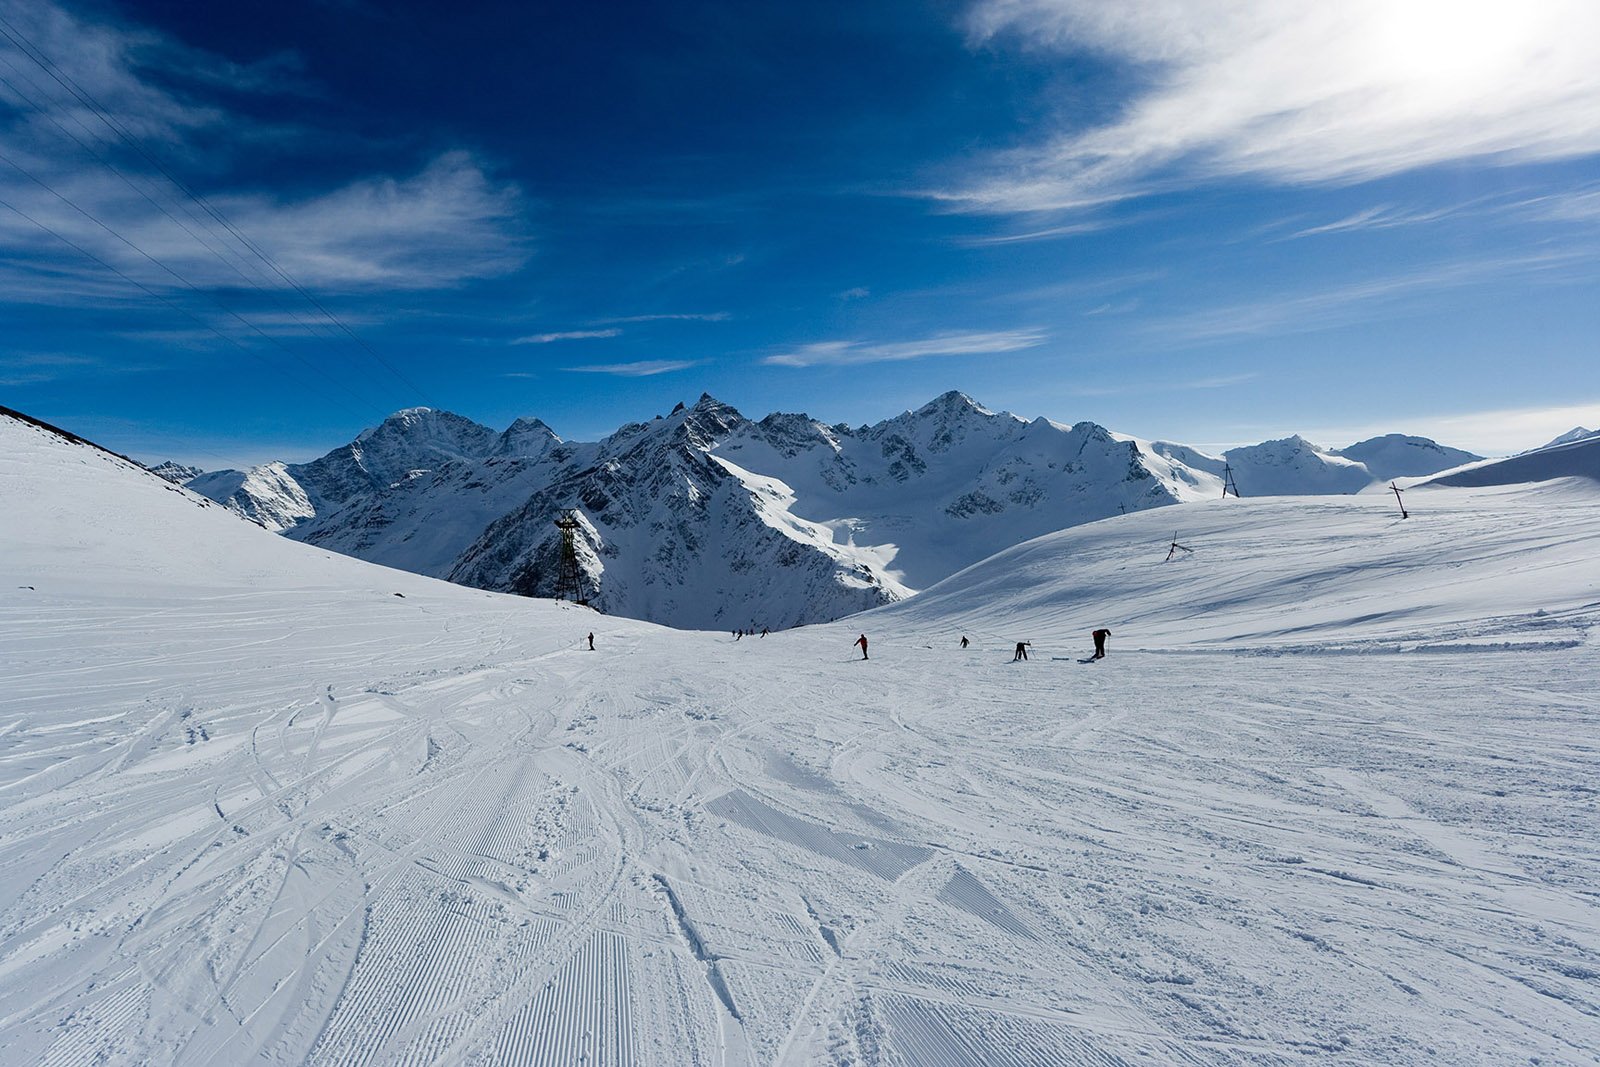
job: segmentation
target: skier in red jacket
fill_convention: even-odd
[[[1103,628],[1092,631],[1091,635],[1094,642],[1095,651],[1091,658],[1096,659],[1105,658],[1105,646],[1106,638],[1110,636],[1112,632],[1108,629]]]
[[[867,651],[868,641],[863,632],[853,644],[853,646],[859,646],[863,654],[863,660],[868,659]]]

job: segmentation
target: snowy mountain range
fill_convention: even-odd
[[[578,552],[591,603],[605,612],[693,628],[786,627],[830,619],[899,600],[1002,549],[1043,534],[1122,513],[1221,496],[1225,469],[1249,496],[1352,493],[1397,476],[1428,475],[1480,458],[1421,438],[1390,435],[1329,452],[1297,436],[1211,455],[1188,446],[1139,440],[1086,421],[1070,425],[990,411],[959,392],[949,392],[920,408],[870,426],[827,425],[802,414],[773,414],[755,422],[708,395],[646,423],[628,424],[597,443],[563,442],[543,421],[522,418],[501,433],[452,413],[422,408],[405,409],[316,461],[199,474],[186,486],[287,537],[379,563],[486,589],[547,596],[555,590],[559,537],[553,521],[567,508],[579,515]]]

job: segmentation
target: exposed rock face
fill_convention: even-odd
[[[1213,456],[1179,445],[1142,442],[1086,421],[1072,426],[991,411],[955,391],[873,426],[826,425],[803,415],[774,413],[755,423],[708,395],[651,422],[629,424],[593,444],[564,442],[538,419],[519,419],[501,434],[449,412],[405,410],[316,461],[200,475],[188,486],[289,537],[384,564],[489,589],[541,596],[554,593],[559,560],[558,515],[571,508],[580,515],[577,552],[592,603],[602,610],[691,628],[781,627],[826,620],[896,600],[1022,540],[1112,515],[1220,495],[1222,467],[1230,462],[1246,494],[1351,492],[1375,478],[1362,463],[1293,438]],[[1423,455],[1433,443],[1408,438],[1392,447],[1363,442],[1372,454]],[[1432,446],[1443,469],[1454,451]]]

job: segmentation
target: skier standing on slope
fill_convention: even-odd
[[[588,650],[595,650],[594,639],[594,635],[592,631],[587,635],[588,645]]]
[[[863,654],[863,660],[868,659],[867,651],[868,641],[863,632],[853,644],[853,646],[859,646]]]
[[[1105,644],[1106,638],[1110,636],[1111,632],[1109,629],[1102,628],[1092,631],[1091,635],[1093,639],[1095,649],[1092,659],[1105,658]]]
[[[1027,648],[1029,647],[1030,642],[1017,642],[1015,649],[1013,662],[1020,661],[1026,661],[1028,658]]]
[[[966,636],[962,636],[960,642],[960,647],[965,650],[969,645],[969,641]]]
[[[769,629],[764,626],[759,637],[763,638],[769,634]]]

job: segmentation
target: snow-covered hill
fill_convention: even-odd
[[[1473,464],[1440,475],[1424,484],[1465,487],[1513,485],[1548,482],[1561,479],[1583,479],[1600,484],[1600,436],[1590,435],[1551,445],[1504,459]]]
[[[1400,477],[1425,476],[1482,459],[1473,453],[1440,445],[1430,439],[1398,434],[1391,434],[1365,440],[1342,449],[1334,450],[1333,454],[1363,464],[1373,478],[1381,482]]]
[[[751,639],[673,630],[392,571],[278,537],[111,455],[2,416],[0,423],[0,1025],[7,1064],[493,1063],[503,1065],[1102,1064],[1578,1064],[1600,1057],[1600,790],[1594,484],[1412,491],[1415,517],[1401,522],[1375,497],[1223,502],[1112,518],[1011,549],[912,600],[843,622]],[[1096,624],[1113,629],[1109,659],[1077,663]],[[1160,563],[1176,516],[1194,556]],[[1017,639],[1034,641],[1032,662],[1008,662]],[[865,628],[871,660],[850,648]]]
[[[1600,431],[1592,430],[1578,426],[1558,436],[1540,448],[1546,448],[1569,443],[1600,435]]]
[[[1600,611],[1600,537],[1592,527],[1600,508],[1600,470],[1591,482],[1579,479],[1472,493],[1432,488],[1407,492],[1408,519],[1401,519],[1393,499],[1380,496],[1214,500],[1172,512],[1139,515],[1077,527],[1016,546],[935,585],[910,602],[863,616],[854,623],[932,635],[948,645],[963,630],[1011,640],[1071,641],[1081,648],[1098,625],[1111,625],[1121,643],[1141,647],[1247,647],[1265,650],[1309,645],[1443,650],[1453,642],[1492,642],[1539,649],[1580,643]]]
[[[1072,426],[991,411],[953,391],[915,410],[867,427],[828,426],[803,415],[772,414],[756,423],[710,397],[647,423],[632,424],[595,443],[566,443],[536,418],[520,420],[502,434],[445,412],[408,409],[317,461],[202,474],[187,485],[274,531],[364,559],[503,592],[550,593],[557,564],[555,518],[568,507],[580,511],[586,534],[580,555],[593,605],[612,613],[688,627],[782,627],[828,619],[902,598],[1013,543],[1112,515],[1220,496],[1225,466],[1246,495],[1353,492],[1403,471],[1432,473],[1476,457],[1417,438],[1378,438],[1333,454],[1297,437],[1211,456],[1186,446],[1137,440],[1086,421]]]

